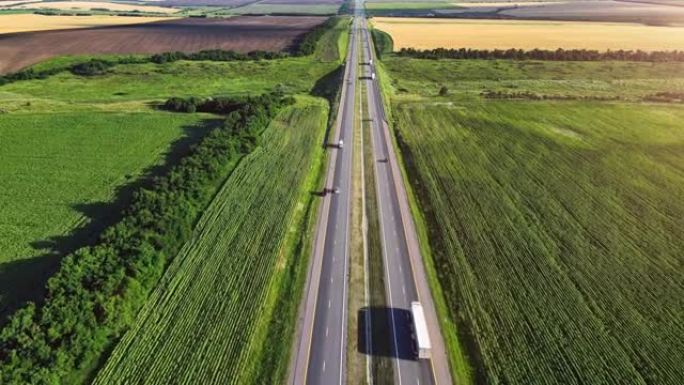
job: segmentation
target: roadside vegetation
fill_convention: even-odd
[[[127,362],[117,349],[119,340],[128,342],[126,349],[176,350],[175,340],[162,337],[150,346],[126,339],[149,322],[148,311],[166,312],[194,295],[215,294],[214,305],[224,306],[222,314],[212,304],[201,312],[170,316],[168,327],[184,322],[187,326],[221,314],[202,334],[184,333],[200,346],[214,346],[226,377],[214,376],[215,357],[210,361],[200,356],[186,357],[188,384],[208,379],[233,379],[238,383],[278,383],[285,373],[308,252],[307,243],[315,205],[309,191],[315,189],[323,159],[321,145],[328,113],[327,101],[317,96],[334,97],[336,92],[317,80],[336,72],[340,62],[315,59],[317,51],[310,55],[277,59],[270,57],[173,57],[158,64],[149,57],[132,56],[111,64],[108,58],[86,57],[79,61],[57,59],[51,64],[42,64],[39,71],[55,71],[45,76],[20,78],[0,87],[2,139],[17,144],[30,135],[39,150],[64,163],[28,158],[29,165],[46,167],[45,174],[57,176],[53,186],[36,179],[32,188],[24,179],[14,179],[14,191],[30,191],[37,186],[45,203],[36,205],[33,213],[22,210],[22,217],[54,211],[46,233],[2,233],[2,243],[37,254],[43,239],[53,238],[60,248],[69,237],[69,247],[53,251],[47,269],[19,250],[20,265],[0,262],[3,295],[12,295],[13,279],[22,279],[37,294],[29,298],[14,298],[10,308],[3,308],[0,335],[0,383],[9,384],[89,383],[94,380],[109,383],[141,375],[136,362]],[[190,285],[170,303],[168,282],[181,282],[198,270],[215,283],[212,289]],[[151,381],[178,377],[176,356],[154,361],[157,369],[143,368]],[[50,206],[50,202],[77,194],[77,199],[103,199],[96,206],[83,208],[98,226],[82,228],[79,200]],[[3,163],[1,170],[13,176],[22,164],[18,157],[16,163]],[[170,154],[161,168],[145,170],[160,161],[165,150]],[[89,181],[102,186],[91,195],[85,194]],[[284,179],[271,177],[276,169],[291,176]],[[252,233],[241,231],[247,220],[254,224]],[[116,191],[123,181],[131,185],[123,192]],[[81,179],[64,191],[54,189]],[[33,300],[8,317],[24,300]],[[212,336],[221,336],[221,344],[216,346]],[[121,169],[109,167],[111,161],[122,165]],[[12,123],[12,130],[5,130],[5,122]],[[115,368],[118,378],[106,368]],[[217,264],[229,270],[216,270]]]
[[[381,64],[391,100],[393,126],[420,215],[429,255],[435,268],[437,291],[444,294],[445,335],[459,335],[458,341],[446,340],[454,363],[465,359],[472,368],[472,378],[456,375],[465,383],[586,384],[679,384],[684,376],[684,368],[676,358],[684,347],[676,336],[684,333],[684,321],[678,312],[684,292],[677,282],[684,227],[683,178],[684,112],[678,98],[684,88],[684,64],[623,61],[424,60],[389,55]]]

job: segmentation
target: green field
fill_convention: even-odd
[[[63,256],[94,241],[106,226],[117,220],[139,186],[150,184],[151,176],[163,174],[212,128],[222,123],[225,117],[201,113],[169,113],[158,108],[170,97],[196,97],[256,95],[276,91],[297,95],[297,105],[286,108],[257,141],[253,151],[248,137],[231,140],[228,154],[245,154],[227,181],[216,186],[217,194],[196,228],[194,236],[177,257],[165,256],[159,260],[173,261],[138,320],[121,314],[123,326],[136,322],[119,344],[111,344],[125,329],[108,336],[109,329],[95,325],[78,335],[87,340],[96,331],[99,344],[108,344],[107,354],[94,363],[92,355],[101,353],[97,346],[86,352],[70,351],[68,342],[45,353],[58,358],[41,360],[27,350],[21,353],[22,367],[59,368],[65,372],[22,374],[8,364],[6,381],[39,376],[60,379],[67,383],[118,383],[146,377],[145,383],[168,383],[172,380],[188,383],[226,382],[259,384],[280,382],[286,371],[300,291],[302,286],[316,202],[309,192],[318,186],[323,155],[322,144],[331,99],[337,86],[330,83],[344,55],[348,20],[342,20],[340,27],[326,32],[320,42],[333,43],[333,49],[319,45],[314,55],[274,60],[228,62],[179,61],[162,64],[118,64],[102,75],[80,77],[67,71],[41,79],[17,81],[0,87],[0,175],[3,179],[0,228],[0,322],[26,299],[40,302],[47,278],[53,274]],[[62,67],[91,58],[82,56],[53,59],[36,66],[37,70]],[[182,359],[185,367],[179,371],[177,349],[195,344]],[[67,292],[68,306],[89,301]],[[115,298],[132,306],[145,298]],[[70,279],[74,272],[61,272],[60,284]],[[264,110],[253,112],[255,119],[264,119]],[[13,347],[2,345],[3,353]],[[153,347],[155,354],[144,354]],[[146,337],[137,338],[142,329]],[[164,318],[167,325],[155,321]],[[71,261],[83,258],[77,254]]]
[[[27,111],[0,115],[0,159],[0,176],[2,180],[0,229],[0,315],[21,301],[35,298],[41,290],[45,279],[54,269],[59,259],[55,257],[91,239],[100,228],[117,214],[117,198],[123,198],[142,175],[153,173],[152,166],[162,163],[166,157],[171,161],[176,153],[184,151],[189,144],[204,133],[206,126],[201,123],[202,115],[191,116],[149,111],[133,113],[115,112],[96,112],[88,113],[67,111],[44,113]]]
[[[230,9],[228,12],[232,14],[290,14],[313,15],[332,15],[336,14],[340,6],[336,4],[270,4],[254,3],[244,6]]]
[[[459,6],[453,2],[445,1],[401,1],[391,0],[389,1],[377,1],[365,2],[364,6],[367,14],[371,16],[385,16],[390,15],[413,16],[427,15],[439,10],[446,10],[459,8]]]
[[[306,232],[307,217],[321,164],[323,150],[320,145],[327,117],[327,107],[318,99],[306,101],[282,113],[263,135],[261,146],[242,161],[222,188],[200,221],[192,238],[172,264],[140,315],[136,324],[122,339],[94,383],[99,384],[143,383],[148,384],[252,384],[279,383],[285,373],[295,317],[298,294],[307,260],[299,252],[299,243]]]
[[[680,92],[684,89],[684,64],[586,63],[429,60],[385,59],[384,64],[385,85],[392,90],[392,116],[413,193],[433,283],[445,295],[437,300],[441,312],[450,319],[442,324],[452,356],[452,368],[462,383],[523,384],[680,384],[684,379],[684,366],[679,358],[684,350],[684,289],[681,284],[684,243],[684,105],[641,102],[641,96],[661,91]],[[578,96],[615,95],[625,98],[618,101],[580,100],[491,100],[479,95],[485,90]],[[448,96],[436,96],[442,86],[448,87]]]

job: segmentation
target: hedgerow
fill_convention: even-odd
[[[440,48],[425,50],[419,50],[411,48],[403,48],[396,53],[398,56],[427,59],[495,59],[528,60],[571,61],[638,61],[649,62],[684,61],[684,51],[655,51],[649,52],[638,50],[629,50],[603,51],[580,49],[565,49],[549,50],[535,49],[531,50],[513,49],[502,50],[498,49],[490,50],[468,49],[464,48],[454,49]]]

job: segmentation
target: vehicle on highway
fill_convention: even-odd
[[[338,148],[342,149],[344,144],[342,139],[340,139],[338,143]]]
[[[413,318],[413,322],[418,352],[418,359],[429,359],[431,355],[431,345],[426,321],[424,315],[422,304],[417,301],[411,302],[411,311]]]
[[[375,72],[372,72],[371,75],[371,80],[375,80]]]

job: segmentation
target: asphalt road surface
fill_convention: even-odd
[[[403,183],[385,119],[384,108],[376,80],[370,79],[375,68],[368,63],[373,54],[362,6],[356,6],[345,69],[342,92],[327,171],[326,190],[320,210],[310,269],[300,314],[298,340],[295,345],[289,383],[295,385],[346,385],[346,340],[357,336],[347,336],[348,274],[350,226],[353,128],[356,113],[354,103],[357,81],[367,81],[367,92],[376,175],[376,186],[365,186],[377,189],[387,297],[390,314],[392,349],[395,371],[395,383],[401,385],[451,384],[444,346],[423,265]],[[411,314],[411,302],[419,300],[423,305],[433,348],[431,360],[418,360]],[[335,147],[341,138],[345,142],[343,148]],[[363,63],[358,74],[356,64],[360,59]]]
[[[323,246],[314,246],[312,267],[305,295],[305,304],[302,330],[297,349],[291,383],[295,384],[330,385],[346,383],[345,369],[347,330],[347,291],[350,227],[353,128],[355,115],[354,102],[357,75],[355,61],[358,54],[356,28],[359,19],[355,17],[346,62],[344,80],[334,137],[335,139],[329,146],[331,153],[324,200],[316,241]],[[340,148],[338,144],[340,139],[346,144]]]

